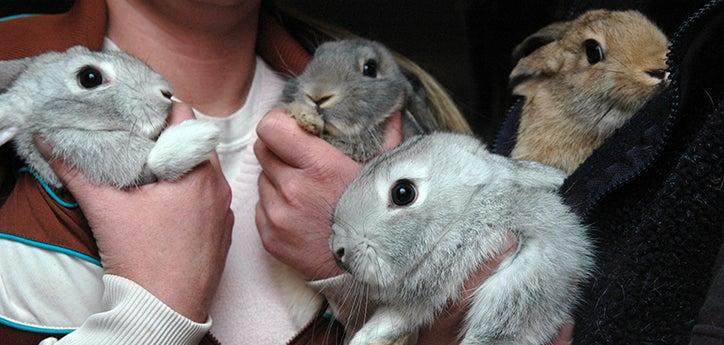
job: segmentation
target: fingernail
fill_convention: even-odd
[[[174,102],[182,103],[182,101],[175,96],[173,96],[169,99]]]

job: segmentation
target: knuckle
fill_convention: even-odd
[[[282,229],[286,219],[286,213],[282,207],[273,207],[275,208],[268,209],[266,213],[267,217],[268,225],[273,229]]]
[[[302,193],[303,193],[302,189],[303,189],[299,183],[293,179],[288,179],[280,182],[280,193],[287,202],[291,204],[295,204],[299,200]]]

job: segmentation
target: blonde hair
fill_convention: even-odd
[[[411,60],[393,51],[396,61],[402,70],[413,75],[418,78],[425,90],[428,105],[439,126],[439,130],[468,134],[472,133],[470,126],[465,118],[443,86],[438,83],[431,75]],[[360,37],[347,30],[320,21],[285,5],[284,2],[274,0],[264,1],[265,9],[275,15],[283,25],[293,30],[292,34],[303,41],[302,44],[317,46],[325,41]]]

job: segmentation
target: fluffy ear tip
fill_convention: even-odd
[[[0,145],[3,145],[14,138],[18,131],[18,127],[12,126],[10,127],[0,128]]]

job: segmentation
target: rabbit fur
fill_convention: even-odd
[[[403,111],[403,135],[408,136],[429,132],[439,127],[428,106],[424,89],[418,79],[410,74],[405,74],[398,65],[392,53],[380,43],[362,39],[348,39],[326,42],[317,48],[312,59],[300,75],[289,80],[284,87],[281,103],[299,123],[301,127],[312,133],[320,136],[350,157],[357,161],[363,162],[380,153],[383,145],[383,132],[386,120],[392,112]],[[374,65],[374,75],[365,72],[370,63]]]
[[[348,344],[401,344],[417,328],[427,324],[452,301],[456,300],[466,279],[502,250],[508,235],[516,236],[518,248],[473,294],[460,336],[462,344],[547,344],[570,316],[580,294],[579,287],[593,268],[592,247],[586,233],[587,229],[556,192],[566,175],[561,171],[535,162],[518,161],[489,153],[477,139],[459,134],[436,133],[412,138],[397,148],[371,160],[343,194],[335,209],[330,246],[334,253],[344,252],[337,260],[348,273],[315,283],[329,298],[339,320],[347,324]],[[408,180],[415,185],[416,199],[408,206],[395,206],[391,200],[391,187],[401,180]]]
[[[517,63],[509,76],[514,95],[525,96],[516,143],[510,157],[538,161],[561,169],[570,174],[599,146],[629,119],[654,95],[666,86],[666,57],[668,46],[667,37],[640,12],[595,10],[585,13],[571,21],[552,24],[531,35],[515,48],[513,56]],[[602,59],[589,59],[589,53],[597,54],[599,46]]]
[[[121,52],[92,52],[80,45],[63,52],[51,52],[32,57],[0,62],[0,145],[12,140],[17,153],[37,174],[55,188],[62,188],[61,182],[34,144],[34,138],[41,137],[50,145],[52,158],[62,159],[80,172],[93,184],[107,184],[121,188],[147,183],[157,180],[174,180],[205,160],[217,145],[220,131],[214,124],[191,119],[166,128],[166,118],[172,106],[170,84],[138,59]],[[85,87],[81,81],[81,73],[91,67],[95,77],[102,77],[102,84]]]

